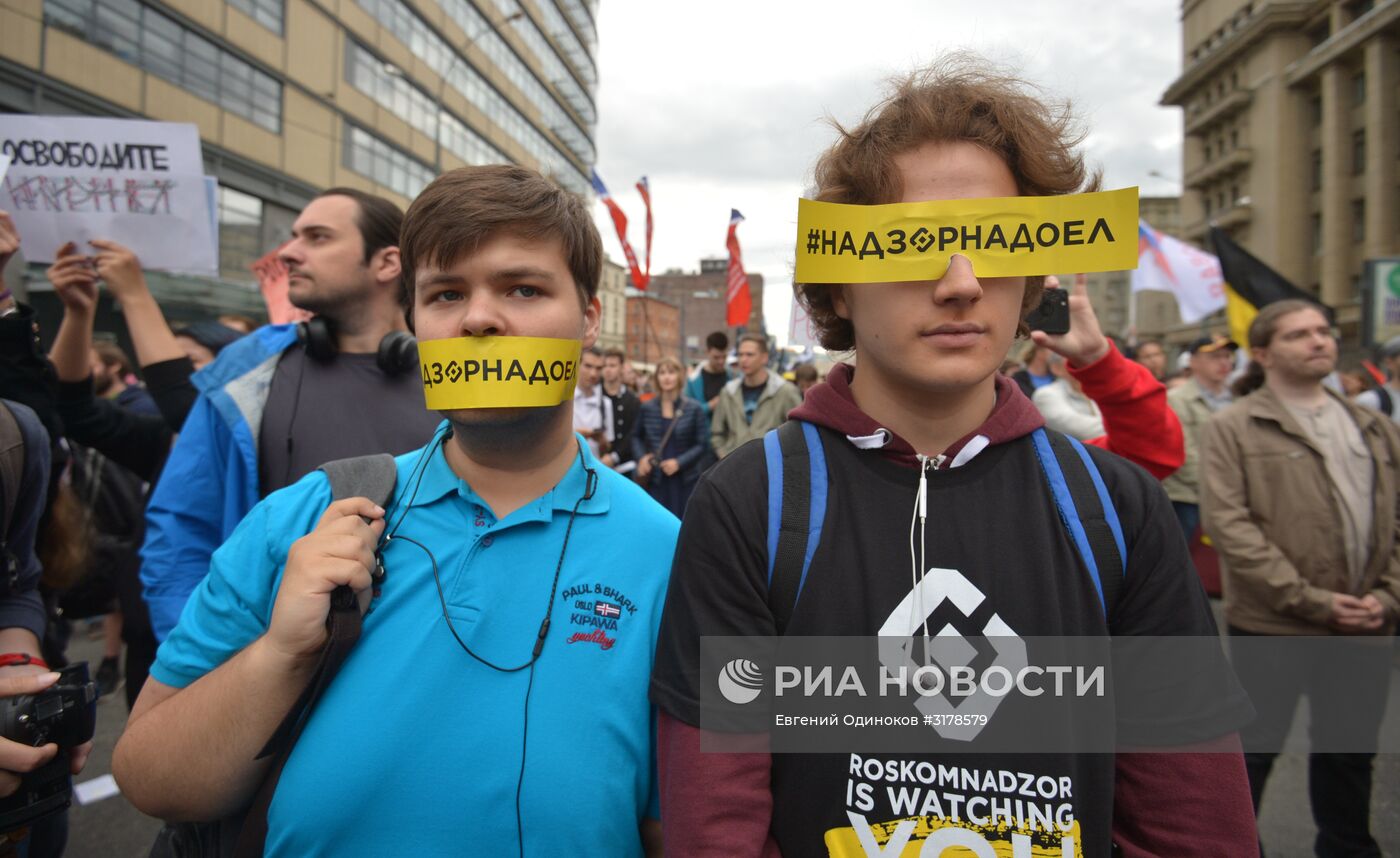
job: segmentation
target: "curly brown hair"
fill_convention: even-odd
[[[1101,174],[1088,171],[1076,148],[1086,134],[1076,124],[1068,102],[1049,98],[1032,85],[967,54],[957,54],[891,82],[891,94],[877,104],[850,130],[831,120],[839,138],[817,161],[811,198],[823,202],[870,205],[898,202],[903,195],[902,180],[894,157],[929,142],[971,142],[999,155],[1007,164],[1022,196],[1048,196],[1098,190]],[[852,323],[836,314],[832,297],[839,285],[794,283],[794,289],[824,348],[841,351],[855,348]],[[1028,277],[1017,336],[1029,335],[1023,318],[1039,303],[1045,277]]]

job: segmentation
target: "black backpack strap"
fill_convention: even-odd
[[[769,484],[769,508],[768,513],[769,603],[778,636],[784,634],[806,581],[812,558],[820,538],[825,516],[827,496],[827,470],[822,442],[815,425],[798,421],[788,421],[765,435],[764,442]]]
[[[1126,548],[1118,515],[1098,470],[1081,442],[1057,432],[1040,429],[1032,434],[1037,456],[1054,498],[1061,520],[1090,574],[1107,619],[1111,619],[1121,591],[1125,570]]]
[[[1394,406],[1394,401],[1390,392],[1384,384],[1376,388],[1380,411],[1388,417],[1393,416]]]
[[[267,814],[281,774],[311,711],[340,668],[359,637],[362,621],[357,597],[348,586],[340,586],[332,594],[327,621],[328,637],[310,681],[271,738],[258,755],[258,759],[274,756],[273,763],[257,792],[244,820],[234,853],[235,858],[260,858],[264,853],[267,834]],[[393,457],[385,453],[334,461],[321,467],[330,481],[333,502],[350,497],[365,497],[385,508],[396,484],[397,470]]]

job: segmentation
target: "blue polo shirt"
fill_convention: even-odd
[[[398,539],[384,551],[386,578],[355,647],[307,723],[282,775],[269,812],[268,856],[507,855],[517,851],[516,802],[530,670],[501,674],[464,653],[445,622],[427,553]],[[658,817],[653,713],[647,689],[679,521],[634,484],[599,463],[584,445],[582,456],[599,477],[596,493],[580,507],[560,576],[545,647],[533,670],[521,809],[525,854],[640,855],[639,822]],[[544,614],[571,510],[584,492],[586,475],[578,460],[555,488],[500,520],[450,468],[439,444],[430,451],[421,482],[399,530],[433,551],[452,624],[476,654],[505,668],[528,662]],[[312,530],[331,498],[328,480],[319,470],[259,503],[213,557],[211,568],[158,653],[150,674],[165,684],[182,688],[227,660],[266,631],[290,544]],[[388,508],[394,519],[414,487],[410,476],[421,450],[397,458],[398,483]]]

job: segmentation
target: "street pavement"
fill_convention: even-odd
[[[145,858],[161,822],[142,815],[119,795],[85,806],[73,806],[70,819],[69,858]],[[1265,847],[1269,858],[1304,858],[1311,855],[1315,829],[1308,808],[1305,754],[1285,754],[1279,758],[1268,786],[1261,818]],[[1400,754],[1377,756],[1372,807],[1372,828],[1385,855],[1400,858]],[[127,712],[121,691],[100,701],[95,749],[79,782],[109,773],[113,748],[125,722]],[[101,644],[77,630],[69,651],[72,660],[88,660],[94,671],[101,658]],[[1391,676],[1386,730],[1400,730],[1400,665]],[[1290,741],[1298,742],[1306,735],[1301,712]],[[464,853],[472,847],[463,843]]]

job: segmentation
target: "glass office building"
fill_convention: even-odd
[[[10,0],[0,7],[0,113],[86,114],[193,122],[200,132],[207,173],[218,180],[220,279],[157,277],[163,300],[247,312],[261,308],[249,264],[284,240],[299,208],[320,189],[350,185],[388,197],[404,207],[437,172],[468,164],[515,163],[539,169],[573,192],[588,194],[596,125],[596,0],[133,0]]]

